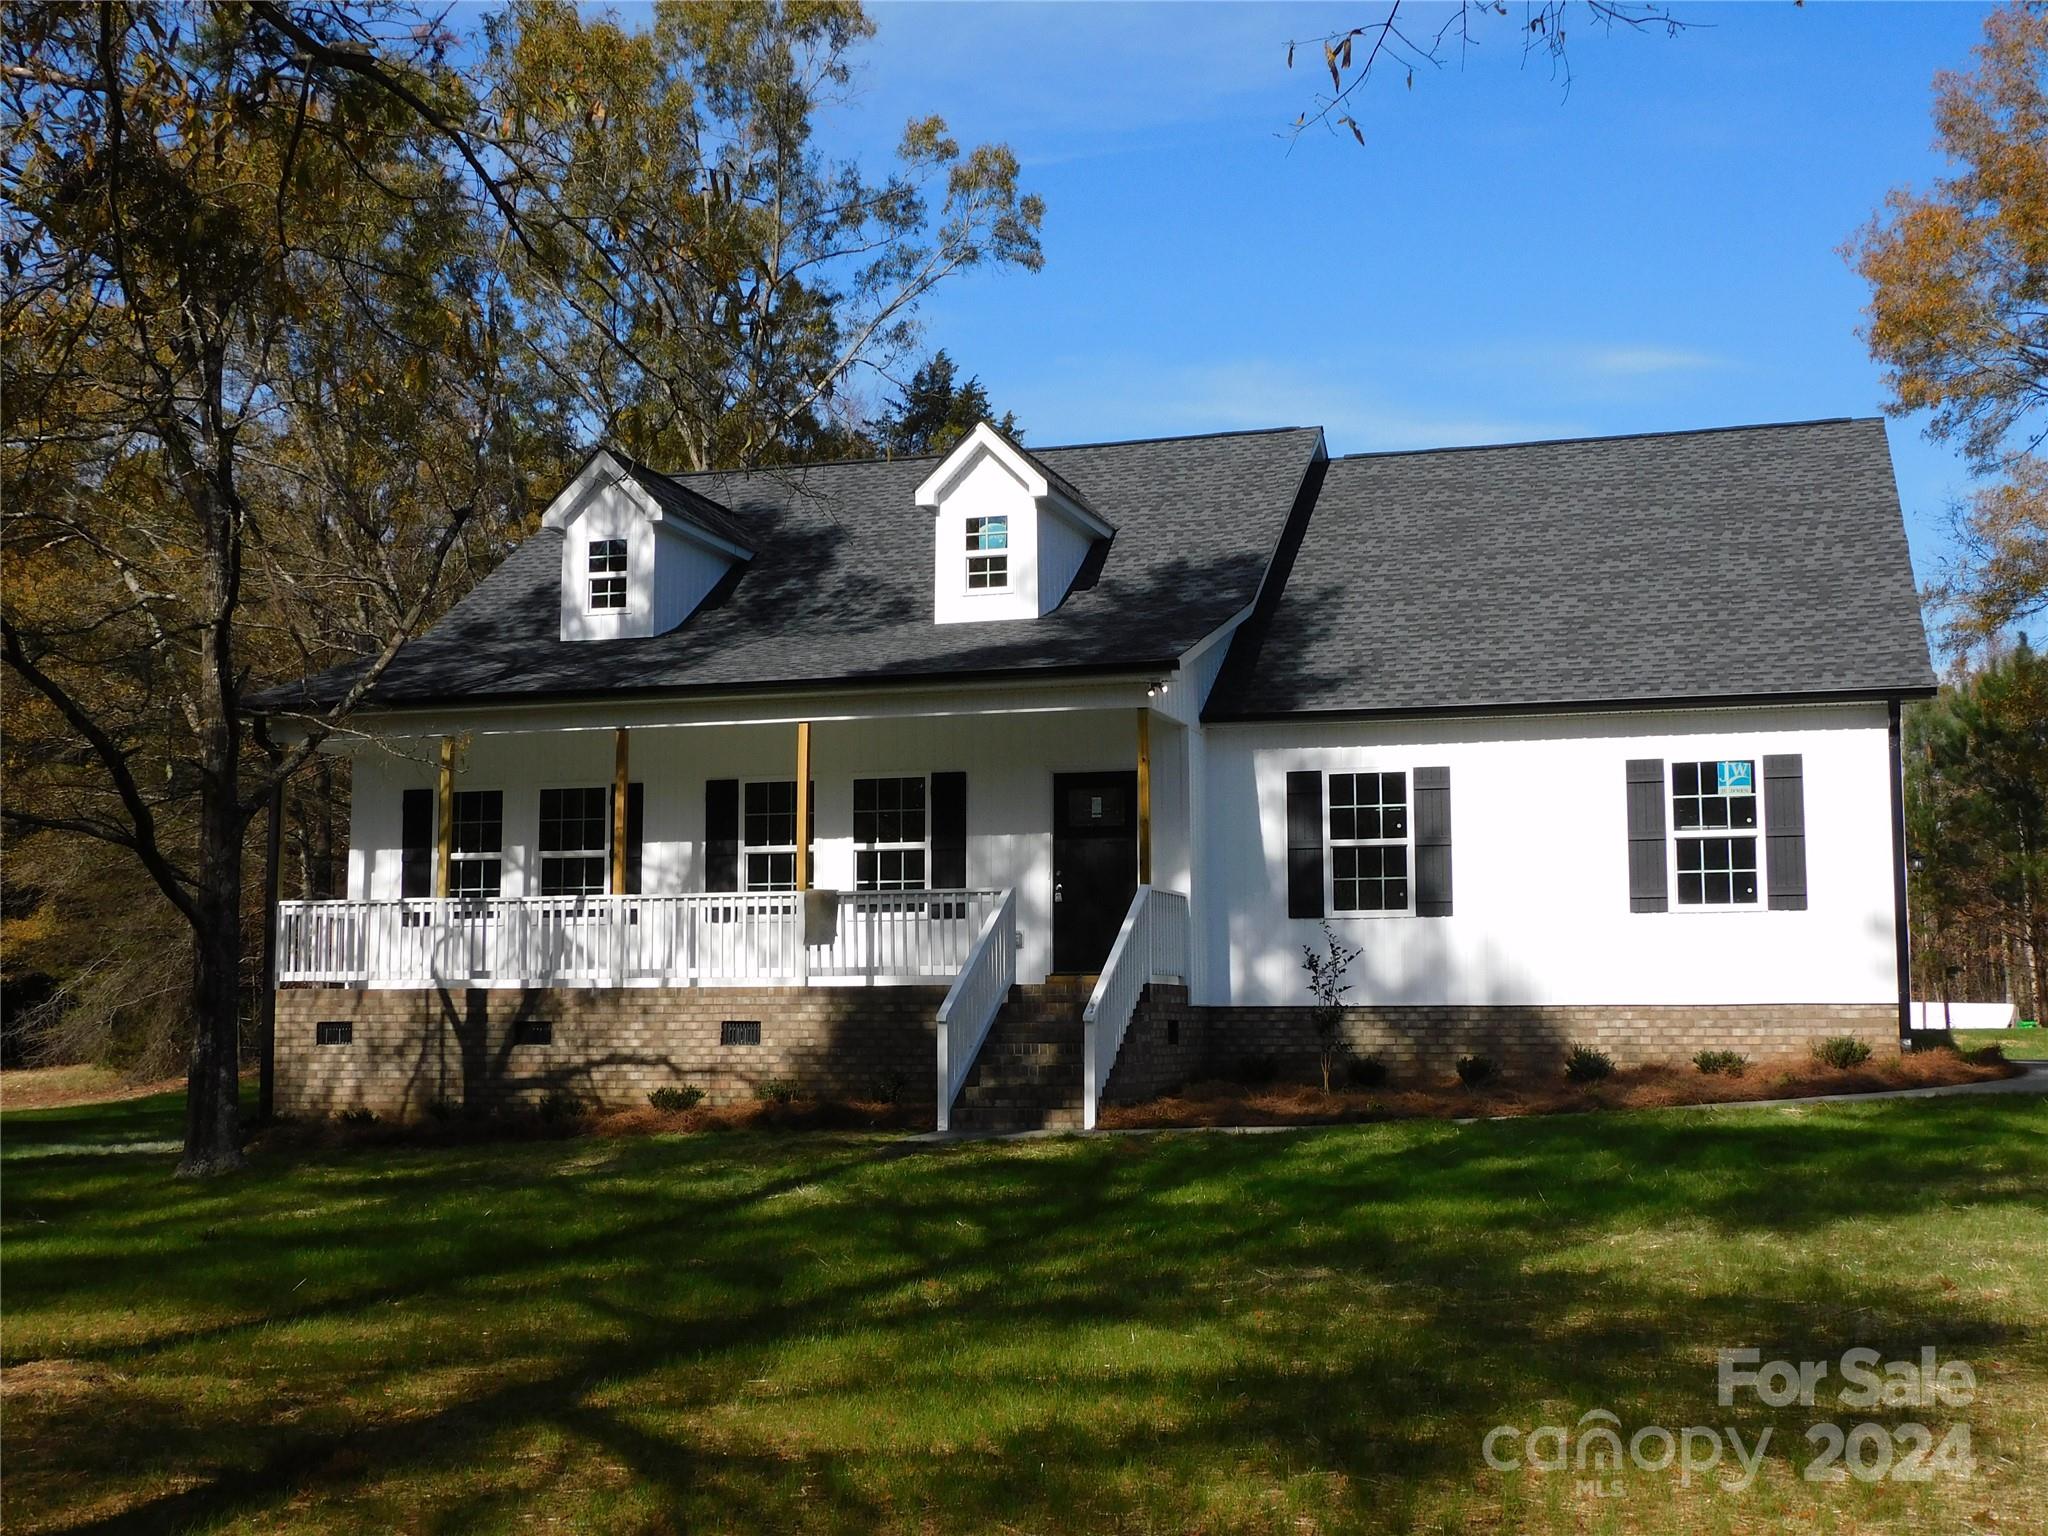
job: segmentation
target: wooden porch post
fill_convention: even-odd
[[[1142,886],[1152,884],[1152,848],[1150,709],[1141,705],[1137,711],[1137,775],[1138,883]]]
[[[797,725],[795,832],[795,887],[800,892],[811,889],[810,851],[808,834],[810,805],[811,755],[811,724],[801,720]]]
[[[612,800],[612,840],[610,874],[610,888],[613,895],[626,894],[628,805],[629,787],[629,734],[626,728],[620,727],[615,730],[615,757]]]
[[[444,738],[440,741],[437,786],[436,857],[433,888],[436,898],[445,898],[449,895],[451,870],[454,746],[453,738]]]

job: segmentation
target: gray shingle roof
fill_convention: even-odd
[[[729,542],[751,550],[750,534],[734,520],[729,510],[676,478],[666,475],[638,462],[616,449],[608,450],[632,478],[668,515],[693,524]]]
[[[1253,718],[1314,711],[1352,713],[1777,695],[1918,692],[1934,687],[1882,422],[1869,419],[1356,457],[1333,461],[1281,595],[1237,641],[1207,710],[1209,718]]]
[[[403,648],[371,695],[386,704],[644,690],[723,689],[1090,668],[1140,668],[1169,662],[1252,602],[1307,471],[1322,450],[1319,428],[1292,429],[1036,450],[1036,455],[1118,528],[1098,566],[1092,560],[1061,607],[1040,619],[942,625],[933,622],[933,516],[912,503],[932,457],[817,465],[773,472],[675,477],[669,485],[714,504],[755,557],[676,630],[651,638],[564,642],[559,637],[560,531],[543,531],[525,542],[427,633]],[[345,674],[331,673],[250,701],[255,708],[280,708],[329,695]]]

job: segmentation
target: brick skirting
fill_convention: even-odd
[[[390,1118],[418,1117],[436,1102],[483,1111],[565,1090],[587,1104],[644,1105],[648,1091],[668,1084],[696,1083],[713,1103],[749,1099],[765,1079],[791,1078],[806,1095],[871,1099],[892,1090],[911,1103],[930,1098],[935,1062],[934,1022],[944,987],[871,988],[373,989],[286,988],[276,994],[276,1105],[283,1114],[319,1114],[362,1106]],[[720,1044],[726,1021],[759,1023],[760,1044]],[[520,1025],[551,1025],[550,1045],[515,1043]],[[321,1022],[349,1025],[349,1044],[317,1044]]]
[[[311,1115],[362,1106],[388,1117],[418,1116],[435,1103],[486,1110],[564,1089],[586,1103],[633,1106],[659,1085],[696,1083],[713,1103],[747,1099],[768,1078],[791,1079],[802,1093],[850,1099],[893,1094],[915,1103],[933,1093],[935,1015],[945,988],[737,988],[382,990],[290,987],[277,993],[276,1095],[280,1112]],[[1819,1037],[1854,1034],[1882,1054],[1897,1050],[1897,1013],[1888,1005],[1750,1005],[1742,1006],[1440,1006],[1347,1008],[1342,1034],[1348,1054],[1380,1056],[1397,1081],[1447,1077],[1463,1054],[1487,1055],[1509,1072],[1554,1073],[1572,1042],[1598,1046],[1622,1066],[1687,1062],[1699,1049],[1733,1049],[1757,1060],[1804,1055]],[[1313,1079],[1319,1050],[1310,1011],[1298,1006],[1194,1007],[1182,986],[1148,987],[1105,1091],[1106,1102],[1136,1102],[1203,1078],[1271,1071],[1283,1079]],[[759,1022],[760,1045],[720,1043],[725,1021]],[[550,1024],[551,1044],[515,1044],[521,1024]],[[348,1044],[316,1044],[321,1022],[349,1025]]]
[[[1486,1055],[1508,1072],[1550,1073],[1559,1069],[1572,1043],[1585,1043],[1607,1052],[1619,1067],[1688,1062],[1702,1049],[1731,1049],[1756,1060],[1805,1056],[1816,1039],[1849,1034],[1867,1042],[1875,1053],[1898,1052],[1898,1013],[1895,1005],[1779,1005],[1477,1006],[1347,1007],[1341,1033],[1347,1054],[1380,1057],[1395,1079],[1452,1074],[1459,1056]],[[1277,1006],[1203,1008],[1203,1070],[1234,1077],[1246,1063],[1272,1064],[1283,1079],[1315,1075],[1320,1046],[1309,1008]]]

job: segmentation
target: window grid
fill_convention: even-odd
[[[856,851],[856,889],[864,891],[920,890],[926,888],[928,853],[925,777],[914,776],[854,780],[853,832]]]
[[[1338,912],[1407,912],[1410,905],[1407,778],[1406,772],[1365,772],[1328,775],[1328,819],[1332,874],[1332,910]]]
[[[621,538],[590,540],[588,554],[591,611],[622,610],[626,607],[627,569],[627,541]]]
[[[1758,824],[1755,766],[1752,758],[1675,762],[1670,767],[1678,901],[1681,906],[1753,906],[1758,900],[1756,828]]]
[[[968,584],[969,590],[991,590],[1007,588],[1007,520],[1007,515],[966,519],[966,537]]]
[[[753,781],[744,786],[741,824],[743,889],[749,892],[795,891],[796,815],[796,783],[792,781]]]
[[[538,851],[542,896],[603,895],[608,890],[608,791],[602,787],[543,789],[540,793]]]
[[[449,890],[451,896],[474,898],[497,898],[501,892],[502,862],[502,792],[497,790],[458,791],[452,796]]]

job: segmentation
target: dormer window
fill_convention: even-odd
[[[622,538],[591,539],[588,550],[589,605],[592,612],[622,610],[627,607],[627,541]]]
[[[967,585],[970,590],[994,590],[1007,588],[1009,584],[1009,518],[1002,515],[966,518],[966,537],[968,577]]]

